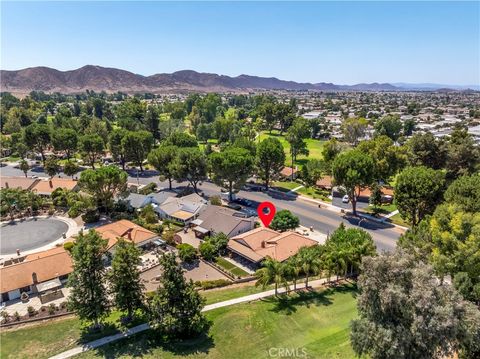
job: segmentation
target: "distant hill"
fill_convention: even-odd
[[[26,94],[32,91],[71,93],[79,93],[87,90],[113,92],[121,91],[127,93],[150,92],[156,93],[175,92],[235,92],[253,90],[307,90],[330,91],[404,91],[416,87],[409,87],[405,84],[394,85],[386,83],[379,83],[348,85],[338,85],[330,83],[302,83],[281,80],[273,77],[269,78],[246,75],[241,75],[236,77],[207,73],[201,73],[190,70],[179,71],[169,74],[163,73],[150,76],[145,76],[119,69],[89,65],[70,71],[61,71],[46,67],[34,67],[14,71],[0,70],[0,84],[1,90],[19,94]],[[422,89],[434,90],[434,87],[422,87]],[[442,85],[437,88],[445,88],[448,86]]]

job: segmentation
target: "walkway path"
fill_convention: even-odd
[[[294,193],[305,186],[301,185],[299,185],[299,186],[292,189],[287,193],[289,194]]]
[[[51,359],[65,359],[99,347],[131,336],[138,333],[150,329],[149,323],[143,323],[124,332],[102,338],[99,339],[74,348],[49,358]],[[249,302],[272,296],[275,294],[275,289],[266,291],[225,301],[212,304],[205,306],[202,311],[204,312],[228,306]],[[315,288],[322,286],[327,281],[326,277],[322,279],[314,280],[309,282],[309,286]],[[278,293],[283,293],[287,290],[283,287],[278,288]],[[297,289],[305,288],[304,283],[297,284]]]

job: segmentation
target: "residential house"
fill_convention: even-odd
[[[120,220],[115,222],[111,223],[95,228],[95,231],[99,233],[104,239],[108,240],[108,251],[112,254],[115,250],[115,246],[119,238],[123,238],[132,242],[139,248],[144,248],[149,245],[160,243],[164,243],[160,239],[159,235],[136,224],[127,220]]]
[[[162,192],[153,193],[146,195],[135,193],[130,193],[124,200],[128,205],[131,210],[138,210],[150,205],[155,209],[162,204],[169,198],[176,197],[176,193],[172,191],[160,191]]]
[[[205,209],[199,214],[198,218],[192,221],[193,230],[198,238],[202,238],[220,233],[224,233],[229,238],[254,229],[255,224],[254,217],[246,218],[245,214],[241,213],[229,208],[225,207],[211,205],[207,205]]]
[[[207,200],[195,193],[182,197],[170,197],[154,210],[159,214],[160,218],[172,220],[187,224],[196,219],[201,211],[207,205]]]
[[[37,194],[44,196],[50,196],[57,188],[61,188],[73,191],[79,190],[78,181],[67,178],[61,178],[55,177],[50,179],[42,179],[35,183],[32,190],[37,192]]]
[[[299,171],[298,173],[298,168],[296,165],[294,168],[286,166],[280,171],[279,176],[286,179],[292,179],[292,175],[293,176],[293,180],[297,178]]]
[[[313,240],[294,232],[289,231],[281,233],[265,227],[260,227],[250,231],[236,236],[230,239],[227,247],[233,255],[241,257],[254,267],[258,267],[263,260],[269,257],[278,261],[282,262],[294,255],[303,247],[310,247],[319,243]]]
[[[23,291],[29,294],[36,293],[41,294],[51,290],[57,289],[62,287],[66,281],[68,276],[72,271],[72,261],[69,253],[64,250],[62,246],[49,250],[28,255],[24,257],[5,261],[3,267],[0,267],[0,279],[1,301],[3,302],[20,298]]]
[[[323,177],[316,182],[316,186],[323,189],[330,190],[332,189],[332,177],[327,175]]]
[[[36,184],[40,181],[40,179],[36,179],[25,177],[9,177],[1,176],[0,179],[0,188],[3,189],[13,188],[17,189],[28,190],[32,190]]]

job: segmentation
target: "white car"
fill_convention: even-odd
[[[348,195],[344,195],[342,198],[342,202],[345,203],[349,203],[349,197]]]

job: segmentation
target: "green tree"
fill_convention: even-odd
[[[368,155],[358,150],[354,150],[342,153],[336,157],[332,165],[332,172],[336,184],[344,187],[347,194],[352,204],[353,215],[356,215],[356,205],[361,189],[367,187],[373,182],[374,172],[374,164],[372,158]]]
[[[210,243],[214,246],[216,253],[220,255],[224,253],[227,247],[228,242],[229,240],[228,236],[221,232],[207,238],[209,243]]]
[[[294,291],[298,290],[297,289],[297,282],[300,275],[303,269],[302,264],[303,264],[301,259],[299,255],[294,255],[288,259],[286,263],[287,267],[288,277],[292,279],[293,281]]]
[[[260,142],[257,147],[257,151],[256,160],[258,171],[261,177],[265,182],[265,187],[267,190],[272,176],[276,175],[283,168],[285,160],[285,155],[283,147],[281,143],[277,138],[269,137]]]
[[[299,218],[291,213],[289,210],[281,210],[276,213],[270,225],[270,228],[277,230],[282,232],[291,229],[296,229],[299,225]]]
[[[177,155],[171,166],[172,166],[173,172],[175,179],[179,181],[186,180],[191,184],[195,192],[198,193],[198,183],[206,178],[207,172],[207,160],[205,155],[197,148],[183,148],[178,151]]]
[[[45,173],[49,175],[51,179],[52,178],[57,174],[60,172],[60,167],[58,159],[54,156],[49,156],[46,160],[44,166]]]
[[[406,136],[411,136],[415,130],[416,128],[416,123],[415,119],[411,118],[410,119],[406,119],[403,124],[403,135]]]
[[[275,285],[275,296],[279,295],[278,294],[278,286],[282,284],[287,286],[287,267],[280,262],[269,257],[267,257],[262,263],[262,267],[255,272],[255,276],[257,279],[255,286],[261,286],[265,289],[272,281]]]
[[[302,117],[297,117],[299,118],[295,119],[291,127],[287,131],[285,138],[290,145],[290,153],[292,160],[291,166],[293,167],[298,155],[302,154],[308,156],[309,152],[305,139],[309,137],[310,133],[309,125],[307,120]],[[293,171],[292,173],[292,182],[293,180]]]
[[[312,159],[305,164],[302,169],[301,176],[303,180],[306,187],[311,187],[315,186],[317,182],[323,177],[323,172],[325,171],[326,165],[324,161],[320,160]]]
[[[359,140],[365,136],[366,131],[368,124],[367,120],[363,118],[349,118],[343,122],[342,126],[342,130],[345,140],[349,143],[355,146],[359,143]]]
[[[64,152],[69,160],[77,149],[78,143],[78,136],[76,131],[72,129],[68,128],[58,128],[53,134],[52,144],[53,144],[55,151]]]
[[[206,143],[212,136],[212,130],[210,125],[208,124],[202,123],[200,124],[199,124],[196,130],[196,135],[198,140],[203,142]]]
[[[408,140],[406,144],[408,151],[408,160],[412,166],[424,166],[436,169],[440,169],[444,167],[446,159],[446,146],[429,132],[422,134],[414,134],[412,138]]]
[[[109,303],[106,286],[106,271],[103,262],[103,256],[107,249],[107,241],[100,236],[97,232],[91,230],[87,233],[80,232],[75,241],[75,245],[72,250],[73,271],[69,276],[68,285],[71,289],[70,295],[68,301],[69,308],[74,311],[81,320],[87,320],[93,322],[97,328],[99,321],[107,315],[109,311]]]
[[[24,172],[26,178],[28,176],[28,172],[30,169],[30,167],[27,161],[23,159],[22,159],[19,164],[19,169],[23,172]]]
[[[151,133],[147,131],[131,131],[126,133],[121,142],[122,147],[123,147],[126,159],[133,161],[136,166],[139,166],[141,171],[143,172],[143,162],[151,150],[153,143],[153,137]]]
[[[127,178],[127,173],[112,164],[111,166],[105,166],[95,170],[89,169],[82,172],[80,176],[79,184],[82,189],[93,196],[101,206],[107,210],[111,208],[114,196],[126,190]]]
[[[389,137],[393,141],[397,141],[401,134],[403,126],[398,115],[388,115],[376,121],[374,128],[376,136],[385,136]]]
[[[336,157],[336,156],[342,152],[344,146],[342,146],[341,142],[340,144],[336,138],[332,138],[323,145],[322,152],[323,159],[327,164],[330,169],[331,165]]]
[[[148,156],[148,162],[158,171],[160,175],[166,178],[169,182],[169,189],[172,190],[172,181],[174,178],[174,169],[173,164],[175,160],[178,151],[178,147],[169,145],[163,145],[151,151]]]
[[[186,243],[184,243],[177,245],[178,253],[178,254],[180,258],[183,262],[190,263],[194,261],[197,257],[197,253],[195,248],[191,245]]]
[[[94,170],[95,168],[95,162],[99,160],[104,150],[104,143],[102,138],[98,135],[83,135],[79,140],[80,148],[89,163]]]
[[[372,358],[441,358],[451,356],[459,349],[460,344],[469,338],[467,314],[470,307],[450,285],[439,285],[430,267],[401,252],[392,254],[386,253],[376,258],[366,257],[363,262],[358,283],[361,290],[358,302],[359,319],[353,320],[351,326],[351,343],[356,354],[360,356],[367,355]]]
[[[186,133],[176,131],[178,132],[173,132],[164,142],[163,144],[167,145],[171,145],[179,147],[198,147],[198,144],[196,138]]]
[[[230,147],[221,152],[215,152],[210,155],[209,160],[214,176],[214,181],[221,186],[225,186],[229,191],[229,201],[233,201],[233,189],[240,189],[251,175],[253,171],[254,159],[251,155],[248,150],[234,147]]]
[[[207,241],[205,241],[200,244],[199,249],[201,255],[205,260],[210,261],[214,259],[217,255],[214,245]]]
[[[407,168],[400,173],[397,178],[395,193],[395,203],[402,217],[410,222],[414,228],[426,215],[433,213],[437,204],[441,201],[445,182],[443,173],[426,167],[421,166],[419,167],[411,167]]]
[[[51,142],[51,135],[50,128],[46,125],[33,123],[25,128],[23,134],[23,140],[26,145],[30,148],[40,153],[44,165],[46,160],[45,153],[49,146]]]
[[[376,183],[373,183],[371,187],[371,194],[369,200],[370,205],[372,205],[375,214],[378,214],[379,210],[382,203],[382,195],[381,186]]]
[[[80,168],[77,163],[71,160],[69,160],[65,162],[63,170],[64,174],[72,177],[80,171]]]
[[[131,319],[135,310],[143,307],[143,292],[144,287],[141,280],[138,268],[141,262],[140,253],[133,242],[119,238],[115,247],[115,251],[112,262],[112,269],[109,276],[110,289],[113,295],[113,301],[118,310],[127,311],[127,318]]]
[[[319,273],[321,269],[321,259],[319,255],[319,251],[313,247],[303,247],[298,251],[298,255],[302,270],[305,275],[305,287],[308,288],[309,279],[310,275],[314,275]]]
[[[204,300],[196,290],[192,281],[187,282],[184,277],[182,268],[178,265],[174,254],[166,253],[160,259],[160,264],[162,268],[162,274],[160,283],[150,305],[150,311],[151,315],[150,322],[152,327],[170,338],[187,337],[201,333],[207,326],[207,322],[201,311],[202,311]]]
[[[447,177],[452,178],[456,178],[462,175],[472,174],[479,168],[480,160],[480,151],[473,138],[467,131],[467,129],[457,128],[451,133],[447,143],[447,159],[446,161]]]
[[[374,160],[374,179],[381,181],[388,182],[389,178],[395,175],[400,170],[405,167],[407,160],[405,150],[401,147],[395,146],[392,140],[386,136],[381,135],[373,139],[360,142],[357,149],[369,155]]]
[[[125,169],[126,159],[126,155],[125,150],[122,144],[123,139],[128,132],[128,131],[122,128],[114,129],[111,133],[109,137],[109,148],[111,153],[114,160],[120,162],[124,171]]]
[[[151,105],[147,107],[145,118],[145,124],[147,129],[152,135],[154,139],[160,139],[159,126],[160,121],[159,114],[158,110],[156,106]]]
[[[447,189],[445,193],[445,200],[450,203],[458,205],[463,211],[468,212],[480,212],[480,176],[477,174],[470,176],[461,176],[451,184]]]

